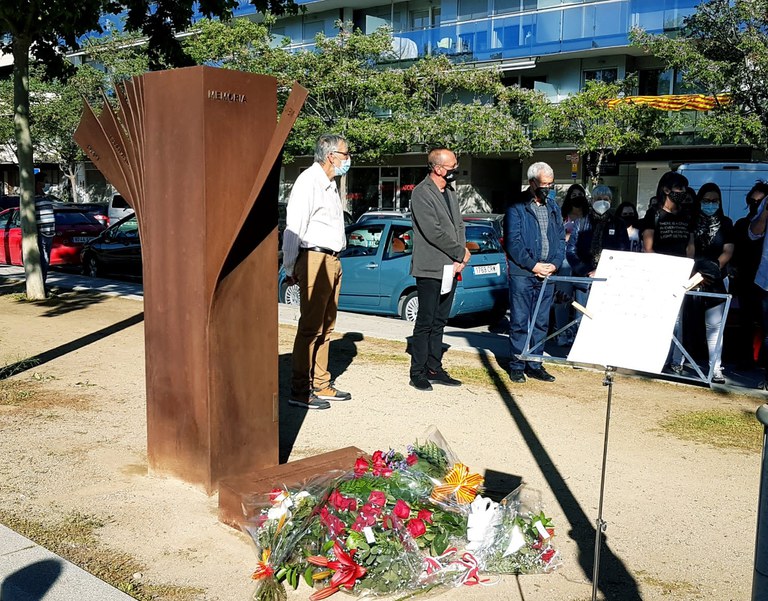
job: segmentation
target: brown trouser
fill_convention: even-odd
[[[291,393],[295,397],[304,397],[313,389],[327,388],[331,381],[328,365],[330,336],[335,327],[342,272],[340,260],[324,253],[312,251],[301,251],[294,270],[300,287],[300,317],[293,349]]]

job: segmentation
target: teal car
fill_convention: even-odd
[[[418,310],[415,279],[409,274],[412,254],[412,220],[408,217],[392,218],[372,218],[346,227],[347,245],[340,255],[343,273],[339,304],[339,310],[371,314],[398,316],[405,320],[415,321]],[[503,315],[508,305],[507,265],[505,255],[494,227],[488,223],[468,223],[466,227],[467,247],[472,255],[470,263],[462,272],[458,283],[450,317],[487,312],[494,318]],[[287,286],[282,267],[278,275],[279,301],[289,304],[299,304],[300,294],[298,285]]]

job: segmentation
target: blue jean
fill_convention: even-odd
[[[509,332],[510,350],[509,370],[523,370],[527,363],[533,370],[541,366],[538,362],[527,362],[516,357],[523,352],[529,329],[533,329],[530,344],[531,348],[542,341],[547,335],[549,323],[549,315],[554,293],[554,285],[545,286],[541,305],[535,320],[532,324],[533,314],[544,281],[532,275],[530,276],[509,276],[510,326]],[[541,347],[534,352],[537,354],[543,354],[544,349]]]

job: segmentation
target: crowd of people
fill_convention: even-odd
[[[685,348],[699,331],[709,359],[703,373],[711,373],[714,383],[724,383],[719,336],[725,316],[725,291],[739,299],[740,330],[734,347],[742,364],[756,361],[755,349],[762,346],[761,367],[768,367],[766,341],[758,331],[768,333],[768,244],[763,243],[768,225],[768,183],[757,182],[745,197],[749,215],[733,224],[723,211],[721,189],[712,182],[694,191],[682,174],[672,171],[664,173],[642,219],[633,203],[624,202],[615,207],[611,187],[597,184],[589,194],[583,186],[573,183],[560,206],[555,199],[555,173],[547,163],[536,162],[527,169],[527,187],[507,207],[504,220],[504,246],[507,255],[510,309],[509,328],[510,359],[509,379],[519,385],[531,378],[550,383],[556,379],[541,363],[522,356],[527,347],[543,353],[543,344],[550,331],[550,311],[554,314],[558,345],[572,342],[579,315],[573,313],[573,302],[585,307],[590,289],[583,278],[593,277],[604,250],[667,254],[694,259],[694,272],[702,275],[699,290],[722,295],[686,297],[673,333]],[[351,166],[351,152],[343,136],[327,134],[317,140],[314,165],[299,176],[290,194],[283,245],[283,263],[287,280],[301,287],[301,314],[294,346],[290,404],[308,409],[328,409],[333,401],[351,401],[351,394],[337,389],[327,369],[329,341],[335,324],[342,273],[339,255],[346,245],[342,203],[334,180]],[[427,175],[414,189],[411,201],[413,228],[411,274],[416,281],[419,308],[411,342],[410,386],[421,392],[432,391],[433,385],[460,386],[462,382],[450,376],[442,366],[443,333],[461,272],[471,260],[454,183],[459,169],[457,157],[449,148],[435,148],[427,155]],[[695,353],[684,352],[673,342],[666,365],[671,373],[682,374]],[[569,275],[580,278],[551,285],[547,280],[551,275]]]

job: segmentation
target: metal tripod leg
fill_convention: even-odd
[[[601,478],[598,509],[598,516],[596,520],[596,527],[592,593],[592,601],[596,601],[597,597],[602,534],[607,529],[607,524],[602,518],[608,444],[613,382],[613,375],[615,368],[607,366],[605,372],[605,377],[603,381],[603,385],[608,387],[604,442],[601,473]]]

